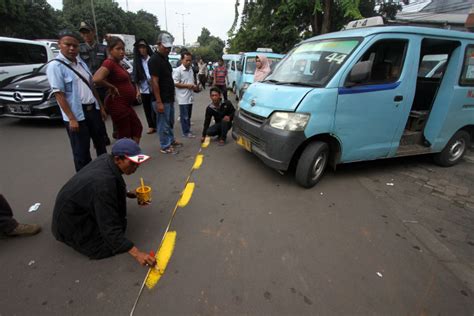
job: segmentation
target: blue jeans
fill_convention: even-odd
[[[158,133],[160,144],[161,149],[165,149],[169,148],[174,141],[175,140],[173,131],[175,115],[174,110],[174,103],[164,103],[164,112],[160,114],[157,110],[156,100],[152,102],[152,107],[156,114],[156,120]]]
[[[180,121],[183,135],[186,136],[191,132],[190,127],[190,120],[192,108],[192,104],[179,104],[180,110]]]

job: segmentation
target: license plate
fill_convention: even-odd
[[[31,112],[30,106],[29,105],[15,104],[9,104],[8,107],[10,113],[19,114],[30,114]]]
[[[237,138],[237,144],[238,144],[243,147],[248,151],[251,152],[252,150],[252,145],[250,141],[243,137],[239,136]]]

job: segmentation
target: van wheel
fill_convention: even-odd
[[[305,148],[298,161],[295,174],[295,179],[298,184],[306,188],[310,188],[317,184],[322,177],[328,161],[329,157],[329,148],[327,144],[323,142],[317,141],[311,143]]]
[[[452,166],[456,164],[461,160],[465,153],[469,145],[470,141],[470,134],[462,129],[454,134],[445,147],[442,151],[434,156],[434,159],[437,164],[444,167],[448,167]]]

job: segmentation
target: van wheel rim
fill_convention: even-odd
[[[326,153],[321,153],[317,158],[314,163],[313,165],[312,172],[313,177],[312,178],[313,181],[317,180],[321,175],[324,170],[326,163],[327,157]]]
[[[450,156],[449,160],[451,161],[455,161],[459,159],[463,154],[465,150],[466,146],[465,140],[461,138],[454,142],[450,148],[449,152]]]

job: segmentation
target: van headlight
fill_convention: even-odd
[[[274,112],[270,118],[270,123],[269,123],[271,127],[283,130],[290,131],[303,131],[308,123],[310,116],[309,114],[303,113],[276,112]]]

